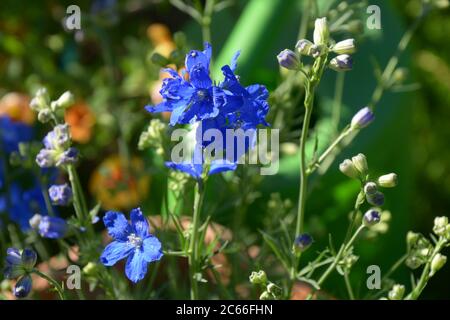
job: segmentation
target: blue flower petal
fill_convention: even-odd
[[[6,258],[6,262],[10,264],[16,265],[20,265],[22,264],[22,260],[20,251],[18,249],[14,248],[9,248],[7,249]]]
[[[240,51],[239,49],[233,56],[231,60],[230,67],[233,72],[236,70],[237,66],[237,61],[239,57],[241,52]]]
[[[143,250],[144,258],[147,262],[151,262],[155,261],[160,260],[163,255],[161,248],[161,244],[159,240],[154,236],[148,236],[143,242]]]
[[[147,272],[147,268],[148,262],[144,258],[145,255],[141,249],[138,249],[133,251],[133,252],[128,258],[126,263],[125,272],[128,279],[135,283],[136,283],[144,278]]]
[[[222,172],[228,171],[232,171],[236,170],[237,166],[237,164],[236,163],[225,160],[216,160],[211,162],[210,169],[208,173],[208,175],[216,174]]]
[[[125,241],[130,233],[131,231],[131,227],[128,222],[125,216],[121,212],[108,211],[105,215],[103,219],[105,226],[108,230],[108,234],[115,239]]]
[[[142,212],[140,208],[136,208],[131,210],[130,217],[132,226],[138,236],[144,239],[145,238],[149,236],[149,227],[147,219],[145,217]]]
[[[107,245],[102,254],[99,260],[106,266],[112,266],[120,260],[125,258],[132,253],[135,247],[130,245],[126,242],[114,241]]]
[[[188,162],[174,163],[176,162],[166,162],[165,165],[169,168],[181,171],[186,173],[190,175],[196,179],[200,179],[203,169],[202,165],[200,164],[195,164]]]
[[[207,89],[211,87],[212,85],[212,81],[209,76],[208,74],[208,70],[204,68],[204,67],[200,65],[195,65],[191,70],[189,75],[190,77],[190,81],[195,88],[202,89]]]
[[[190,74],[192,68],[197,65],[201,65],[204,69],[209,70],[209,67],[212,54],[212,49],[210,44],[209,43],[205,43],[204,45],[205,47],[204,51],[191,50],[187,55],[186,57],[185,64],[186,68]]]

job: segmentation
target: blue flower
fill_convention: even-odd
[[[194,123],[194,122],[217,116],[219,109],[218,102],[214,97],[218,88],[214,86],[209,74],[209,68],[212,51],[211,46],[206,42],[204,51],[191,50],[187,55],[185,63],[189,81],[184,80],[185,74],[181,76],[175,71],[171,69],[165,69],[164,71],[169,73],[173,77],[164,79],[160,93],[163,98],[163,102],[155,106],[150,105],[145,107],[150,113],[167,111],[171,112],[170,124],[175,125],[176,123],[183,124]]]
[[[20,142],[28,142],[32,140],[33,136],[33,130],[31,126],[25,124],[20,122],[16,122],[12,121],[9,117],[1,116],[0,119],[0,147],[4,152],[8,154],[15,151],[18,151],[18,146]]]
[[[67,184],[57,185],[52,185],[48,190],[50,198],[53,203],[58,205],[65,206],[69,204],[71,202],[72,198],[72,190],[68,184],[66,183]]]
[[[294,243],[294,251],[300,253],[298,252],[302,252],[309,248],[313,241],[313,239],[309,234],[303,233],[305,234],[301,234],[295,238]]]
[[[44,216],[35,215],[33,218],[33,224],[37,224],[37,230],[40,235],[45,238],[54,239],[59,239],[65,237],[67,233],[69,228],[67,222],[63,219],[58,217]]]
[[[54,129],[47,134],[43,140],[44,148],[40,150],[40,151],[36,157],[36,163],[42,168],[47,168],[55,166],[57,167],[65,165],[72,164],[76,162],[78,157],[78,153],[77,149],[70,147],[71,143],[71,139],[68,125],[57,125]]]
[[[172,162],[166,162],[165,165],[169,168],[181,171],[188,174],[197,180],[201,179],[204,169],[204,164],[196,164],[192,162],[182,162],[178,163]],[[229,171],[233,171],[237,168],[237,164],[226,160],[213,160],[209,167],[208,175],[216,174],[222,172]]]
[[[160,260],[163,255],[160,241],[154,236],[149,233],[149,224],[139,208],[131,210],[130,217],[131,222],[130,224],[121,212],[108,211],[103,219],[109,235],[115,240],[107,245],[102,254],[100,260],[106,266],[112,266],[120,260],[127,258],[125,272],[128,279],[135,283],[143,279],[147,272],[147,268],[148,264],[154,261]]]
[[[29,273],[32,272],[37,260],[37,256],[36,252],[31,249],[27,248],[21,251],[15,248],[7,248],[6,258],[4,272],[4,277],[7,279],[15,279],[20,277],[15,286],[13,291],[14,295],[18,298],[23,298],[27,296],[30,292],[32,288],[32,281]]]

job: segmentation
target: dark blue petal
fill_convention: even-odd
[[[150,262],[160,260],[163,255],[160,241],[154,236],[150,236],[143,240],[143,253],[145,261]]]
[[[211,87],[212,85],[212,81],[209,76],[208,71],[207,69],[200,65],[195,65],[191,70],[189,74],[189,77],[190,81],[195,88],[200,89],[207,89]]]
[[[105,226],[108,230],[108,234],[112,237],[118,240],[126,241],[128,236],[131,231],[131,227],[128,222],[124,215],[120,212],[108,211],[105,215],[103,219]]]
[[[236,170],[237,166],[237,164],[236,163],[225,160],[215,160],[211,162],[210,169],[208,173],[208,175],[216,174],[222,172],[228,171],[232,171]]]
[[[190,162],[174,163],[176,162],[166,162],[165,164],[167,167],[172,169],[181,171],[186,173],[190,175],[196,179],[200,179],[203,169],[202,165],[200,164],[194,164]]]
[[[186,57],[185,64],[186,68],[190,74],[192,68],[197,65],[201,65],[204,69],[209,70],[209,67],[212,53],[212,49],[210,44],[209,43],[205,43],[205,49],[206,50],[202,51],[193,50],[188,53]]]
[[[147,237],[149,234],[149,227],[147,219],[145,217],[142,212],[140,208],[135,208],[137,209],[132,209],[130,215],[132,227],[133,227],[137,235],[143,239]]]
[[[106,266],[112,266],[120,260],[124,259],[134,251],[135,247],[126,242],[114,241],[107,245],[102,254],[99,260]]]
[[[144,258],[144,252],[140,249],[138,249],[133,251],[133,252],[128,258],[126,263],[125,272],[128,279],[135,283],[136,283],[143,279],[147,272],[147,268],[148,262]]]
[[[28,275],[26,275],[19,279],[15,286],[14,291],[13,290],[14,294],[17,298],[24,298],[28,296],[31,291],[32,287],[32,281],[31,276],[27,274]]]
[[[8,248],[7,251],[6,255],[6,259],[7,263],[13,264],[16,265],[20,265],[22,264],[22,260],[20,251],[18,249],[14,248]]]

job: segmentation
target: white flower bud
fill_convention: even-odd
[[[43,109],[38,112],[38,120],[42,123],[46,123],[50,121],[52,113],[51,112],[49,109]]]
[[[359,177],[359,174],[356,168],[351,160],[347,159],[346,159],[339,165],[339,169],[342,173],[351,178],[355,178],[355,179]]]
[[[337,43],[332,47],[332,51],[338,54],[353,54],[356,50],[355,40],[353,39],[347,39]]]
[[[433,231],[436,235],[445,237],[446,235],[447,228],[448,222],[448,217],[444,216],[440,217],[436,217],[434,220],[434,222]]]
[[[389,174],[383,175],[379,177],[377,181],[379,186],[387,188],[395,187],[397,185],[398,181],[397,175],[395,173],[391,173]]]
[[[395,285],[394,285],[390,292],[389,290],[388,296],[390,300],[400,300],[403,298],[405,291],[405,287],[402,285],[397,284]]]
[[[326,16],[322,18],[319,18],[315,20],[315,27],[313,35],[314,43],[317,45],[327,45],[329,40],[329,28]]]
[[[55,101],[51,103],[51,107],[54,112],[57,108],[65,109],[74,104],[75,99],[73,94],[69,91],[66,91]]]
[[[446,264],[447,258],[446,256],[439,253],[437,253],[434,257],[431,263],[430,277],[432,276]]]
[[[360,153],[359,154],[353,157],[352,156],[352,161],[355,167],[359,172],[362,176],[366,176],[368,172],[368,165],[367,160],[364,154]]]

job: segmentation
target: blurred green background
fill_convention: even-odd
[[[2,0],[0,4],[0,97],[11,91],[30,93],[43,83],[55,94],[68,89],[87,100],[97,115],[97,134],[89,144],[83,145],[82,151],[86,158],[82,168],[82,180],[87,184],[90,175],[105,153],[115,153],[117,147],[110,147],[117,134],[114,130],[123,130],[131,150],[135,149],[137,137],[149,118],[142,107],[149,102],[149,87],[158,77],[159,67],[151,63],[152,44],[147,35],[147,27],[153,23],[164,23],[173,32],[182,31],[186,36],[188,48],[202,48],[201,28],[185,14],[174,8],[166,1],[117,1],[114,10],[105,9],[110,1],[78,1],[82,14],[82,32],[66,32],[62,26],[65,9],[72,1],[20,1]],[[351,146],[342,152],[324,176],[314,181],[307,205],[307,228],[315,237],[317,249],[328,244],[328,232],[332,231],[336,242],[343,237],[358,185],[350,181],[337,170],[338,162],[361,151],[367,155],[370,169],[376,174],[395,172],[399,175],[399,187],[386,191],[386,207],[392,214],[389,232],[376,238],[360,242],[356,248],[361,257],[351,276],[356,288],[364,292],[367,265],[378,264],[383,272],[405,252],[405,235],[409,229],[427,234],[431,231],[434,217],[449,214],[450,202],[450,38],[450,10],[432,11],[419,27],[406,51],[401,57],[399,66],[410,70],[405,83],[414,84],[415,91],[385,93],[376,108],[376,121],[360,133]],[[212,16],[212,41],[216,68],[228,62],[234,50],[241,49],[238,72],[244,84],[261,83],[273,91],[282,80],[275,56],[283,49],[295,47],[304,4],[301,0],[236,0],[228,7]],[[376,85],[374,60],[382,69],[394,52],[402,35],[418,14],[420,1],[378,1],[370,1],[381,8],[382,30],[369,30],[357,35],[359,50],[354,56],[354,70],[346,74],[342,102],[342,115],[339,128],[343,127],[357,110],[369,102]],[[261,193],[251,203],[243,222],[246,228],[255,232],[268,216],[267,203],[271,193],[277,192],[296,203],[298,191],[298,158],[284,155],[278,175],[265,177],[260,183]],[[337,73],[327,71],[318,91],[313,125],[322,149],[329,139]],[[429,284],[424,293],[423,298],[450,298],[450,269],[447,265]],[[111,95],[130,122],[119,129],[115,129],[107,115]],[[337,275],[327,286],[337,296],[347,296],[342,281]],[[409,284],[409,271],[403,266],[394,274],[398,282]],[[226,210],[213,218],[227,225],[231,222],[230,212]],[[338,5],[339,1],[319,1],[319,11]],[[148,169],[150,174],[154,174],[151,192],[158,193],[158,173]],[[287,126],[283,130],[295,132],[283,141],[297,143],[295,129]],[[147,207],[154,211],[159,210],[151,200]],[[312,258],[315,252],[310,250],[307,258]],[[362,10],[362,18],[370,15]],[[210,195],[207,201],[217,201]],[[298,113],[302,112],[299,102]],[[308,36],[312,34],[310,26]]]

